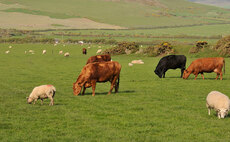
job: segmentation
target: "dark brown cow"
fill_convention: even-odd
[[[110,61],[108,62],[101,62],[91,63],[84,66],[76,82],[74,83],[73,84],[73,91],[74,95],[79,95],[81,91],[82,87],[84,87],[82,94],[82,96],[85,92],[85,89],[92,86],[92,91],[93,89],[92,96],[96,96],[95,95],[96,82],[105,82],[109,81],[111,82],[111,86],[109,91],[108,94],[111,94],[111,92],[114,86],[115,86],[115,93],[117,93],[119,88],[119,78],[121,69],[121,65],[118,62],[114,61]],[[118,80],[117,82],[115,81]]]
[[[86,64],[91,63],[98,62],[111,61],[111,57],[108,53],[107,55],[100,55],[92,56],[88,59]]]
[[[87,54],[87,50],[88,49],[84,48],[82,49],[82,53],[86,55]]]
[[[187,79],[192,72],[195,76],[195,81],[197,77],[200,72],[203,79],[204,81],[204,77],[203,73],[205,72],[209,73],[213,72],[217,73],[216,81],[218,78],[220,74],[220,80],[222,80],[222,69],[224,65],[224,73],[225,71],[225,61],[223,57],[215,57],[211,58],[202,58],[194,60],[190,65],[184,72],[183,77],[183,79]]]

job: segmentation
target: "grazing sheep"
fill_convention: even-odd
[[[38,99],[41,99],[41,103],[43,106],[43,99],[49,98],[51,100],[49,105],[54,105],[54,97],[56,90],[54,86],[52,85],[40,85],[42,86],[35,87],[29,96],[28,98],[27,96],[27,103],[31,104],[34,100],[34,104],[33,102],[34,105]]]
[[[85,43],[82,41],[78,41],[79,44],[82,45]]]
[[[6,53],[7,54],[11,51],[8,50],[4,52]]]
[[[130,66],[133,66],[133,64],[131,63],[127,64]]]
[[[59,51],[59,54],[63,54],[63,51]]]
[[[42,54],[46,54],[46,50],[43,50]]]
[[[145,63],[141,60],[134,60],[130,63],[135,64],[143,64]]]
[[[88,47],[89,50],[91,47]]]
[[[10,50],[12,47],[13,46],[9,46]]]
[[[63,55],[66,57],[68,57],[70,55],[69,52],[67,52]]]
[[[29,53],[34,53],[34,51],[33,50],[29,50]]]
[[[98,49],[100,50],[97,50],[96,54],[98,54],[102,52],[102,49]]]
[[[220,92],[216,91],[213,91],[209,93],[206,99],[206,106],[208,109],[208,114],[210,115],[211,108],[212,109],[214,109],[217,113],[219,119],[222,118],[223,118],[228,115],[229,107],[230,103],[229,101],[229,97]]]
[[[26,54],[27,52],[28,51],[23,52]]]

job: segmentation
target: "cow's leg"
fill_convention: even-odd
[[[95,91],[96,85],[96,81],[92,81],[92,96],[95,96]]]
[[[204,76],[202,72],[201,75],[204,81]]]
[[[216,81],[219,77],[219,73],[217,73],[217,75],[215,79]]]
[[[223,74],[221,70],[220,75],[220,80],[223,80]]]
[[[116,75],[111,82],[110,92],[109,90],[108,95],[111,94],[112,91],[114,86],[116,83],[116,81],[118,77]]]
[[[182,79],[183,75],[185,68],[181,68],[181,77]]]
[[[41,97],[41,105],[43,105],[43,99]]]
[[[194,80],[196,80],[198,75],[199,74],[195,74],[195,76]]]
[[[82,95],[86,94],[85,93],[86,87],[84,87],[83,90]]]

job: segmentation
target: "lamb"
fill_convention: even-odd
[[[212,109],[214,109],[217,113],[218,119],[223,118],[228,115],[229,107],[230,103],[229,101],[229,97],[220,92],[217,91],[213,91],[209,93],[206,99],[206,106],[208,109],[208,114],[210,115],[211,108]]]
[[[46,50],[43,50],[42,54],[46,54]]]
[[[11,51],[8,50],[4,52],[6,53],[7,54]]]
[[[143,64],[145,63],[141,60],[134,60],[130,63],[135,64]]]
[[[98,54],[102,52],[102,49],[100,49],[95,53]]]
[[[43,99],[49,98],[51,100],[49,105],[54,105],[54,98],[56,90],[56,88],[52,85],[40,85],[42,86],[35,87],[29,96],[28,98],[27,96],[27,103],[31,104],[34,100],[34,104],[33,102],[34,105],[38,99],[41,99],[41,105],[43,105]]]
[[[59,50],[59,54],[63,54],[63,53],[62,49],[60,52]]]
[[[63,55],[66,57],[68,57],[70,55],[69,52],[67,52]]]

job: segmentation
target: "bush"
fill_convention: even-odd
[[[220,54],[226,56],[230,56],[230,35],[225,37],[224,37],[218,41],[215,47],[215,49],[220,51]]]
[[[134,42],[120,42],[116,47],[110,48],[105,50],[102,54],[108,54],[117,55],[126,54],[127,52],[132,53],[134,53],[138,51],[139,49],[139,45]]]
[[[144,52],[146,54],[149,56],[155,56],[153,57],[165,54],[169,54],[174,53],[174,50],[171,44],[167,42],[163,42],[155,46],[151,46],[145,49]]]
[[[195,53],[198,53],[200,50],[205,48],[208,47],[208,42],[204,41],[198,41],[197,40],[196,45],[197,46],[190,48],[189,53],[193,53],[191,54]]]

